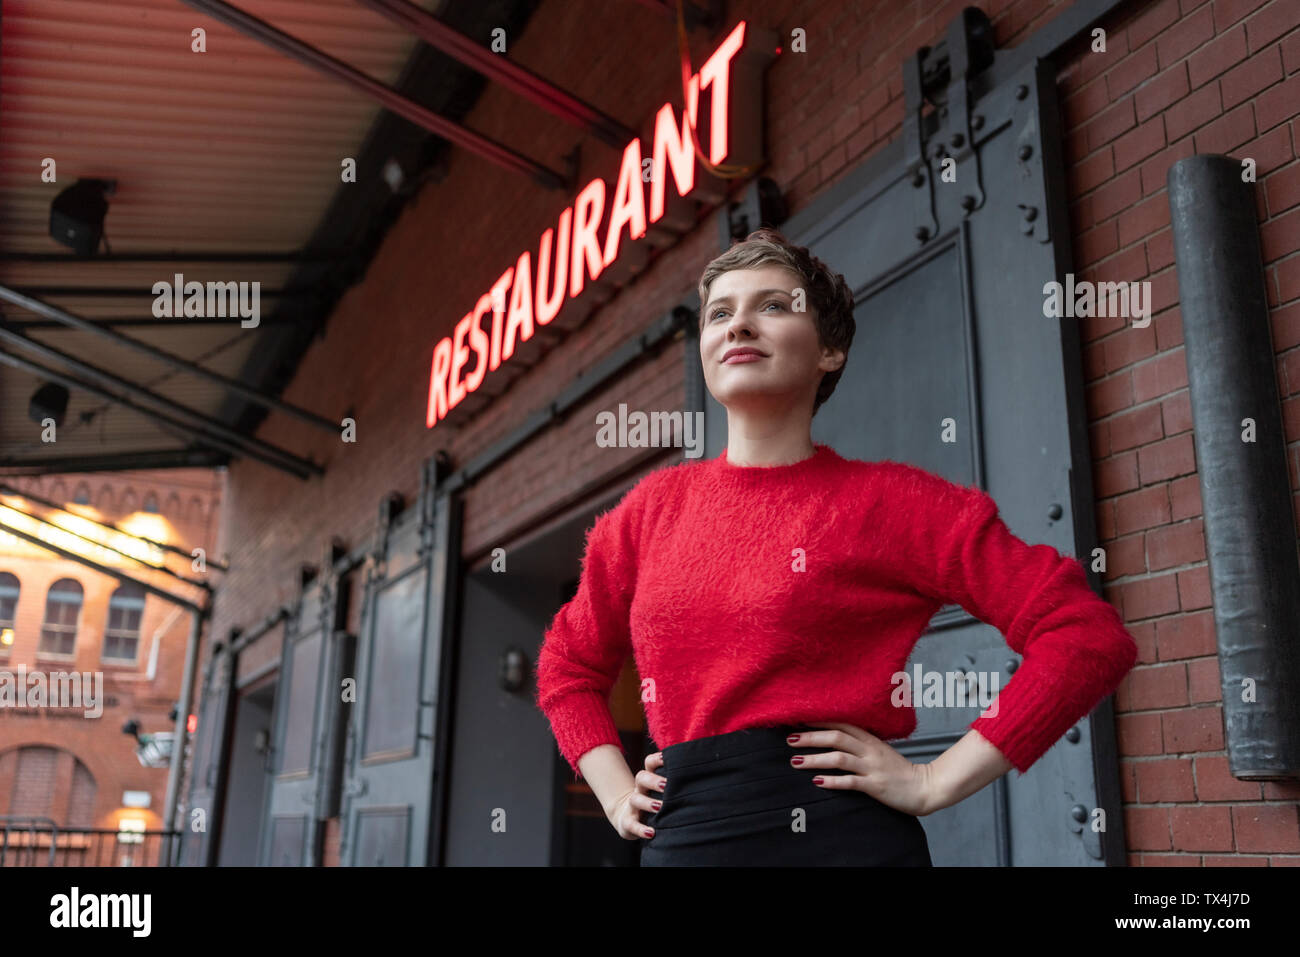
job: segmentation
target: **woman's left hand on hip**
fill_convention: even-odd
[[[914,763],[870,732],[851,724],[836,722],[804,722],[820,730],[799,733],[799,740],[790,745],[793,749],[826,748],[831,750],[815,753],[798,752],[794,759],[803,758],[796,766],[801,769],[836,772],[809,776],[820,778],[822,788],[861,791],[890,807],[911,815],[922,816],[938,809],[927,764]]]

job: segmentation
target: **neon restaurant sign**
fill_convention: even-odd
[[[751,29],[741,20],[697,72],[685,79],[685,112],[679,119],[670,101],[656,113],[647,151],[639,136],[625,147],[607,217],[605,181],[594,177],[559,216],[557,227],[544,230],[537,247],[535,277],[532,250],[523,251],[433,350],[426,423],[431,429],[482,385],[487,374],[511,359],[519,345],[532,339],[538,327],[550,325],[565,305],[618,262],[624,234],[629,241],[622,253],[647,235],[647,229],[692,197],[722,198],[708,185],[712,177],[697,170],[696,145],[706,149],[710,165],[752,163],[761,152],[761,72],[775,44],[767,44],[768,34]],[[679,213],[673,220],[682,231],[690,227]],[[490,330],[482,324],[490,314]],[[667,192],[670,179],[675,195]],[[477,358],[468,372],[472,354]]]

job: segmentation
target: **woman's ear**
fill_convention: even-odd
[[[819,364],[819,368],[826,372],[833,372],[842,368],[846,361],[846,354],[844,350],[834,349],[827,347],[822,349],[822,358]]]

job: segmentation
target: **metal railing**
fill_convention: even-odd
[[[169,861],[174,863],[180,835],[179,831],[122,831],[109,829],[63,826],[46,817],[0,816],[0,867],[46,866],[51,867],[143,867],[166,866]]]

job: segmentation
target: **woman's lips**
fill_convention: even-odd
[[[739,353],[731,356],[723,360],[724,364],[740,364],[759,360],[766,357],[756,353]]]

